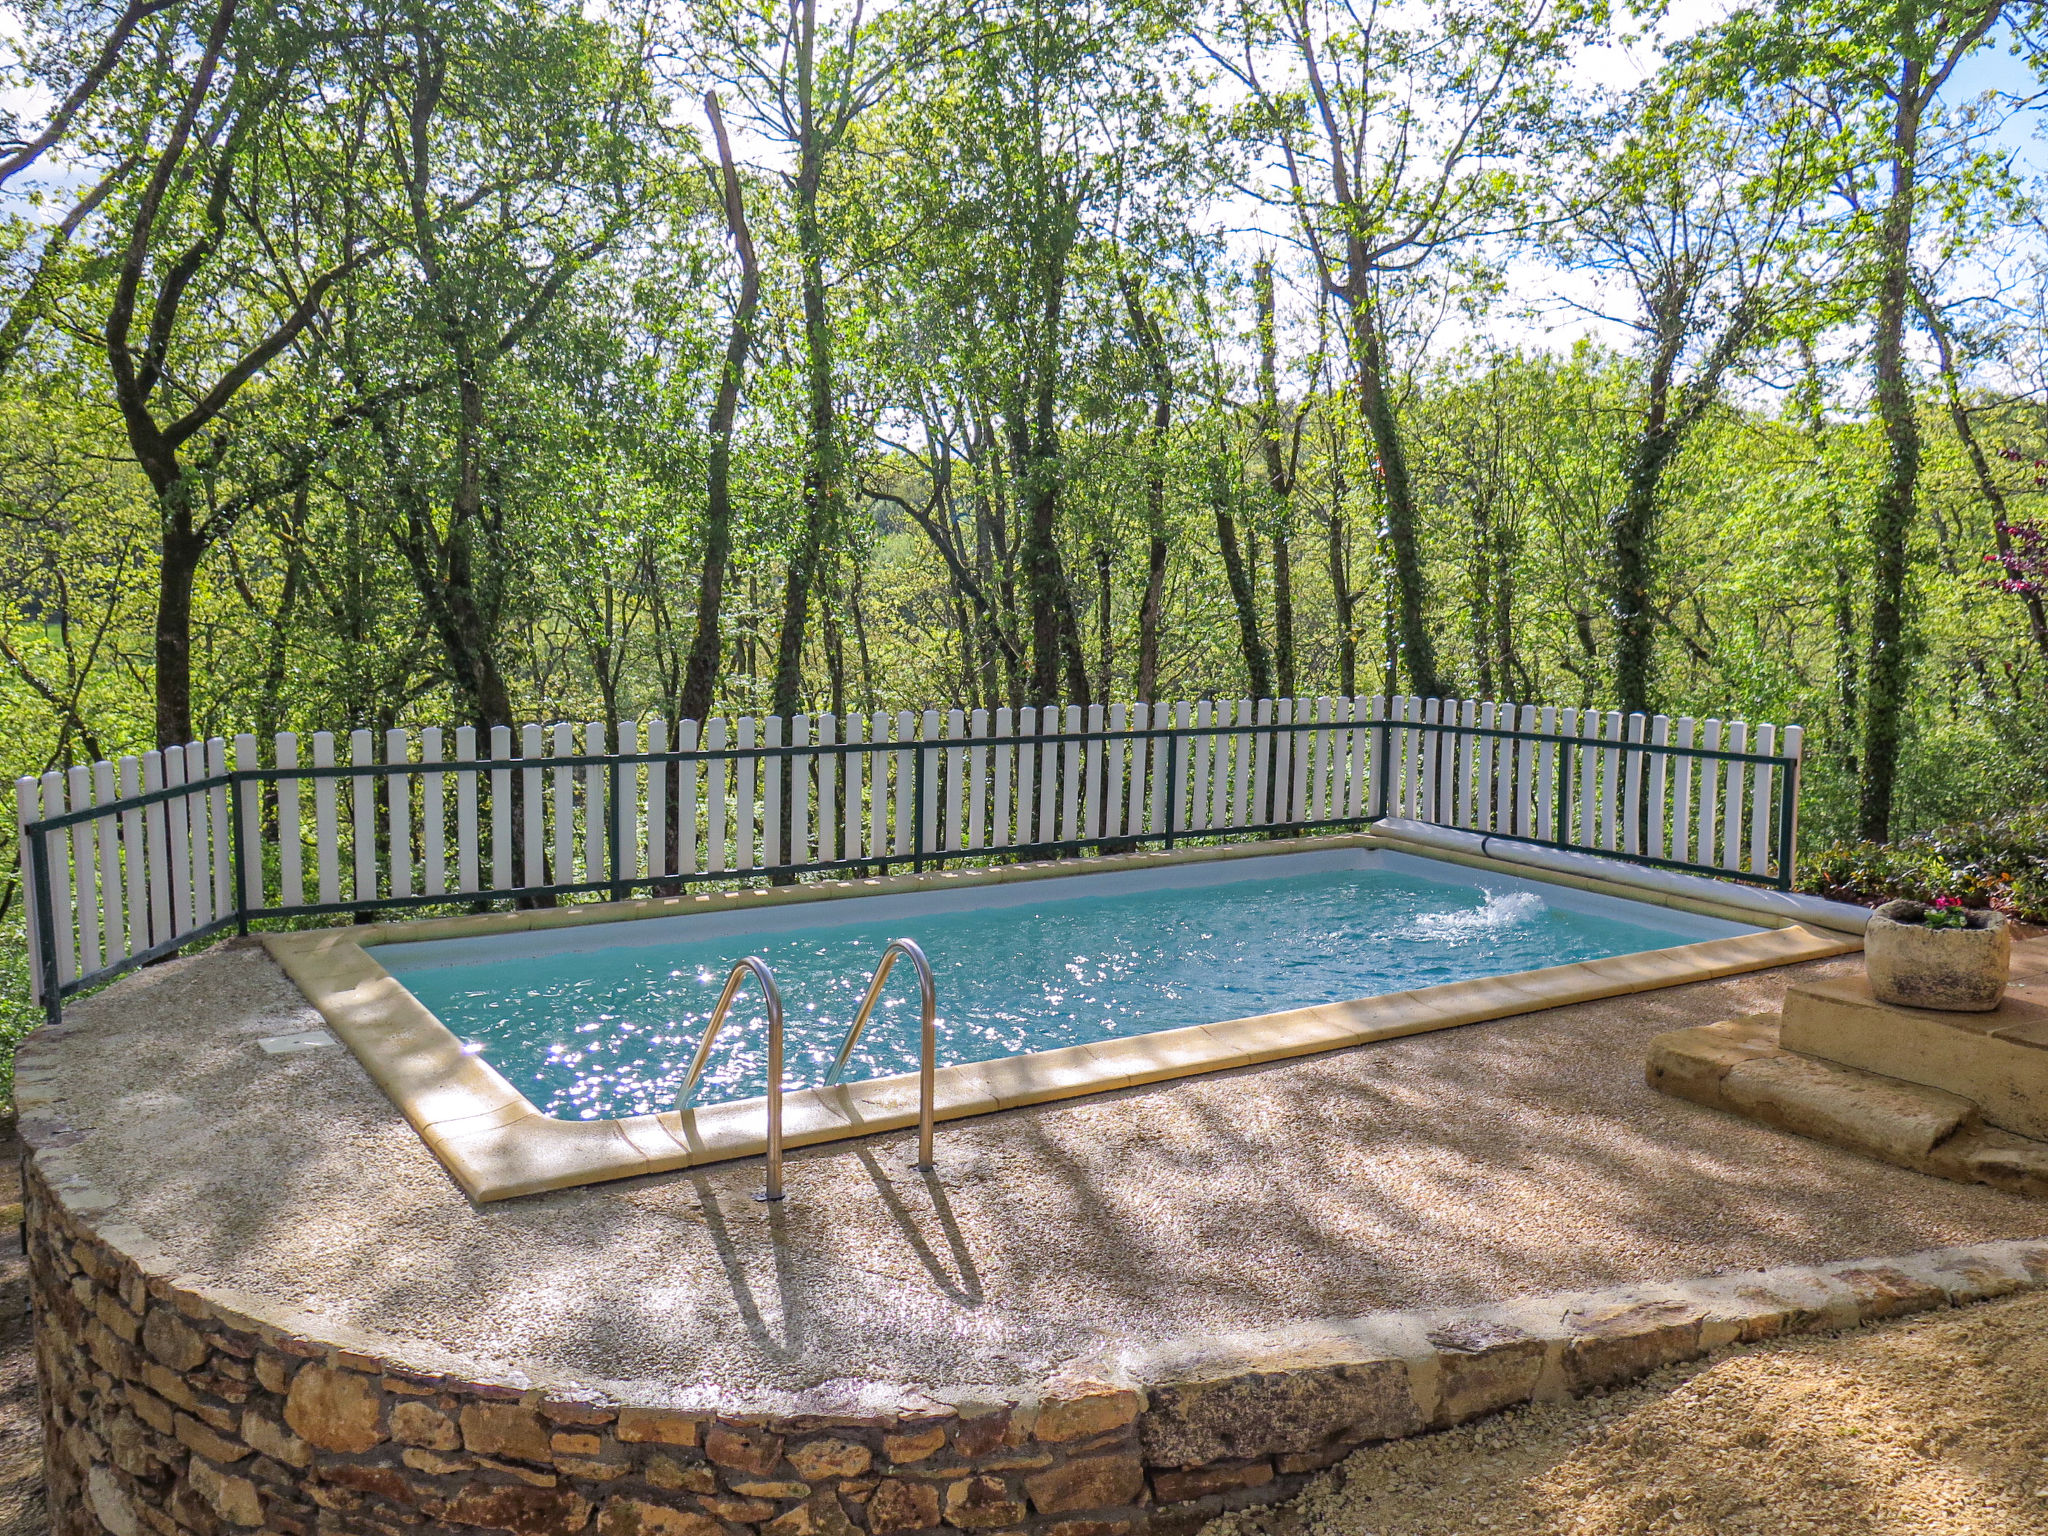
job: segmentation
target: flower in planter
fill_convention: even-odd
[[[1924,927],[1934,929],[1957,929],[1970,927],[1968,910],[1960,899],[1946,896],[1936,898],[1927,908],[1923,920]]]

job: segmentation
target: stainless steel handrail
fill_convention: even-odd
[[[747,956],[732,967],[676,1102],[678,1114],[687,1109],[706,1065],[711,1050],[742,982],[750,974],[756,978],[764,994],[768,1019],[766,1188],[761,1200],[773,1202],[783,1199],[782,1091],[783,1063],[783,1010],[778,988],[768,965],[758,956]]]
[[[921,997],[920,1114],[917,1169],[928,1172],[934,1165],[935,1078],[936,1058],[935,1026],[936,992],[932,969],[922,949],[910,938],[898,938],[886,946],[863,1001],[849,1029],[828,1077],[827,1084],[838,1084],[899,954],[909,958],[918,979]]]

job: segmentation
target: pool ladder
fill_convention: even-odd
[[[769,966],[758,956],[747,956],[732,967],[676,1102],[677,1113],[688,1108],[720,1031],[742,984],[751,975],[758,983],[765,999],[768,1022],[766,1188],[757,1199],[770,1202],[783,1200],[783,1121],[782,1117],[784,1016],[779,990]],[[899,955],[909,959],[919,984],[921,1012],[920,1101],[917,1169],[928,1172],[934,1165],[936,989],[929,962],[919,946],[909,938],[898,938],[886,946],[861,1005],[847,1033],[827,1079],[828,1085],[838,1084]]]

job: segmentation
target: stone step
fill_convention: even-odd
[[[1754,1015],[1659,1035],[1651,1043],[1645,1076],[1653,1089],[1838,1146],[1888,1163],[1960,1182],[1978,1183],[2048,1200],[2048,1143],[1983,1124],[1977,1105],[1962,1095],[1783,1049],[1777,1015]]]
[[[1961,1013],[1903,1007],[1878,1001],[1862,974],[1804,983],[1787,990],[1779,1044],[1788,1051],[1957,1095],[1977,1106],[1988,1124],[2033,1139],[2048,1139],[2048,988],[2033,974],[2017,979],[1998,1009],[1985,1013]]]

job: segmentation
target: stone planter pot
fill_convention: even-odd
[[[1875,995],[1880,1001],[1902,1006],[1950,1011],[1987,1012],[1997,1008],[2005,991],[2010,955],[2010,938],[2006,916],[1992,911],[1970,911],[1968,928],[1928,928],[1922,920],[1930,908],[1918,901],[1890,901],[1875,910],[1865,935],[1864,964]]]

